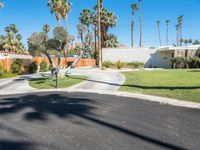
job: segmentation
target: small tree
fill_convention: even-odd
[[[53,37],[51,38],[49,37],[47,32],[36,32],[31,35],[28,41],[29,52],[34,56],[38,54],[41,54],[46,55],[49,61],[51,69],[51,75],[56,77],[56,88],[57,86],[57,79],[60,67],[60,58],[63,50],[67,44],[68,42],[68,34],[66,30],[62,27],[56,27],[53,31]],[[54,64],[52,58],[53,55],[56,56],[57,60],[57,64]]]

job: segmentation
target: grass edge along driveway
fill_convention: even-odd
[[[63,77],[59,77],[58,80],[58,88],[66,88],[77,84],[87,80],[89,78],[85,76],[75,75],[71,75],[69,76]],[[56,83],[55,80],[47,78],[36,78],[38,79],[33,79],[29,81],[29,85],[34,88],[39,89],[55,89],[56,87],[55,88]]]
[[[191,69],[179,70],[173,70],[169,69],[171,70],[143,71],[131,72],[127,72],[121,73],[125,75],[126,79],[125,83],[124,84],[120,89],[120,91],[139,93],[158,96],[177,99],[187,101],[197,102],[200,103],[200,70]]]

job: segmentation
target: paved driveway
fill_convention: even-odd
[[[198,150],[200,149],[200,110],[176,107],[138,99],[88,93],[65,93],[54,92],[52,93],[38,93],[22,95],[8,96],[0,96],[0,149],[3,150],[153,150],[174,149],[181,150],[185,149]]]
[[[72,87],[64,89],[61,89],[66,91],[70,90],[74,91],[75,90],[82,90],[101,91],[117,91],[122,84],[124,83],[125,79],[119,72],[120,71],[101,71],[100,69],[96,68],[84,68],[80,69],[73,69],[69,71],[69,74],[74,75],[85,75],[89,77],[87,81]],[[39,74],[30,75],[26,75],[15,78],[9,79],[0,80],[0,95],[16,94],[34,92],[39,91],[35,89],[30,87],[27,80],[33,77],[41,77],[41,76],[40,72]],[[61,73],[64,74],[66,70],[62,70]]]

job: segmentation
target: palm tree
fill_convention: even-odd
[[[17,34],[16,37],[17,40],[20,41],[22,40],[22,35],[21,34]]]
[[[84,9],[80,14],[79,20],[81,21],[79,22],[87,26],[89,30],[89,26],[92,22],[92,14],[90,10],[88,9]]]
[[[102,40],[101,33],[101,13],[103,0],[97,0],[97,8],[98,12],[97,10],[98,14],[98,51],[99,55],[98,53],[99,59],[99,66],[102,70],[102,49],[101,38]]]
[[[6,51],[20,53],[24,53],[25,51],[24,45],[21,43],[22,37],[22,35],[20,34],[18,34],[18,30],[15,24],[10,24],[9,26],[5,28],[6,35],[5,36],[1,36],[1,48]]]
[[[91,15],[91,18],[93,26],[94,33],[95,47],[95,59],[97,59],[97,52],[98,54],[97,49],[97,32],[98,28],[97,30],[98,24],[98,19],[97,14],[93,12]]]
[[[180,43],[183,43],[184,41],[184,39],[182,37],[180,40]],[[182,46],[181,44],[180,46]]]
[[[142,21],[141,8],[141,0],[138,0],[139,4],[138,5],[139,14],[140,18],[140,42],[139,46],[142,47]]]
[[[168,46],[168,32],[170,20],[166,20],[166,28],[167,26],[166,31],[166,46]]]
[[[62,1],[60,0],[49,0],[48,4],[47,4],[50,9],[50,11],[52,14],[55,13],[56,19],[60,28],[61,24],[60,26],[61,14],[61,12],[60,14],[62,7]]]
[[[194,40],[190,39],[189,38],[188,43],[192,44],[194,42],[192,41]]]
[[[138,6],[135,2],[134,4],[131,4],[132,13],[132,17],[131,30],[131,46],[134,47],[134,19],[135,11],[138,10]]]
[[[189,44],[188,43],[188,40],[186,38],[184,41],[185,45]]]
[[[50,26],[47,24],[46,23],[43,27],[43,31],[48,34],[50,31]]]
[[[162,43],[160,30],[160,23],[162,22],[158,21],[157,20],[158,33],[160,44],[161,47],[162,45]]]
[[[179,31],[180,39],[182,39],[182,25],[183,19],[183,15],[179,16],[178,19]],[[180,42],[180,46],[182,46],[182,42]]]
[[[72,3],[71,3],[66,0],[62,0],[62,7],[60,11],[61,16],[65,21],[66,30],[68,31],[68,15],[71,10],[71,7]]]
[[[107,47],[106,42],[108,39],[108,32],[109,28],[115,27],[117,22],[117,17],[113,12],[109,12],[108,10],[103,8],[101,11],[101,24],[102,40],[102,45],[103,47]]]
[[[177,46],[181,45],[178,43],[180,43],[179,32],[179,24],[178,24],[174,26],[176,27],[176,33],[177,45]]]

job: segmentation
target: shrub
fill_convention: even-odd
[[[129,62],[128,64],[127,62],[127,67],[134,68],[143,68],[144,67],[144,63],[138,62]]]
[[[108,68],[109,68],[113,66],[113,63],[109,61],[104,61],[102,64],[103,67]]]
[[[186,59],[182,57],[176,57],[172,59],[172,63],[174,63],[176,68],[180,69],[181,68],[185,68],[186,64]]]
[[[40,63],[40,72],[47,72],[48,70],[48,66],[47,62],[44,61]]]
[[[29,73],[36,73],[37,71],[37,66],[36,62],[33,62],[30,64],[28,70],[29,68]]]
[[[188,62],[190,68],[199,68],[200,66],[200,58],[192,57],[191,57]]]
[[[12,61],[11,68],[11,72],[15,74],[21,74],[22,72],[22,60],[18,59],[16,59],[13,63]]]
[[[126,63],[119,61],[118,61],[115,63],[114,64],[117,69],[119,69],[123,68],[126,64]]]

